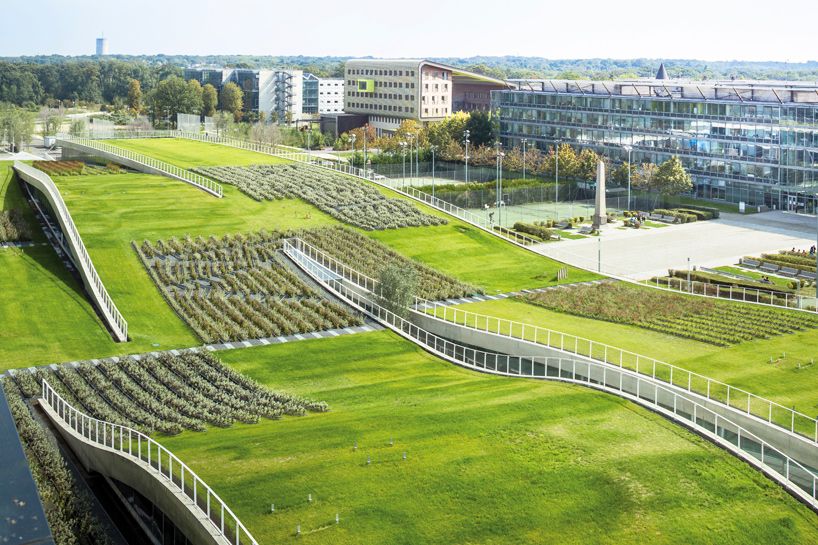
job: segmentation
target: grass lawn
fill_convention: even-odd
[[[261,543],[367,544],[670,543],[818,543],[818,521],[814,514],[756,471],[702,439],[626,401],[580,387],[541,381],[509,379],[471,372],[442,362],[386,331],[221,353],[221,357],[235,368],[268,385],[329,402],[331,412],[165,438],[161,441],[203,477],[230,505]],[[296,524],[301,524],[302,536],[294,537]],[[342,517],[340,525],[333,524],[336,512]]]
[[[580,317],[553,311],[517,300],[497,300],[460,305],[464,310],[524,322],[587,338],[670,363],[747,390],[755,394],[768,398],[812,416],[818,415],[818,365],[809,365],[818,352],[818,331],[811,330],[738,344],[725,348],[656,332],[633,326]]]
[[[288,161],[269,155],[227,146],[177,138],[146,138],[144,139],[126,139],[111,141],[114,145],[151,156],[171,164],[187,169],[202,166],[235,166],[255,164],[284,163]]]
[[[715,268],[715,270],[731,273],[754,279],[759,280],[763,277],[767,277],[775,285],[788,288],[793,280],[790,279],[762,273],[734,266],[720,266]],[[805,295],[815,295],[815,288],[813,287],[802,290]]]
[[[498,293],[546,286],[557,283],[557,270],[566,265],[517,247],[490,235],[475,227],[458,221],[451,221],[448,225],[432,227],[420,227],[367,233],[372,237],[388,245],[397,251],[462,280],[485,289],[486,293]],[[580,282],[600,278],[596,274],[566,266],[569,272],[566,279],[558,283]]]
[[[216,199],[186,184],[163,177],[139,174],[59,177],[55,179],[103,281],[129,325],[130,342],[118,344],[112,341],[73,281],[48,247],[32,252],[3,254],[8,266],[1,269],[12,273],[0,276],[5,306],[4,335],[12,335],[13,341],[0,343],[0,369],[119,354],[197,345],[201,343],[164,301],[130,247],[130,240],[155,239],[190,234],[194,236],[327,225],[335,221],[310,205],[296,200],[259,203],[245,197],[232,187],[225,187],[225,199]],[[21,282],[26,270],[30,281]],[[34,312],[22,311],[26,304]]]

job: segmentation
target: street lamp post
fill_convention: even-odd
[[[631,145],[626,145],[622,147],[628,153],[628,176],[627,181],[628,185],[627,202],[627,210],[630,211],[631,209],[631,153],[633,149]]]
[[[430,149],[432,156],[432,192],[433,200],[435,197],[435,186],[436,182],[435,177],[435,154],[437,149],[437,145],[430,145]]]
[[[412,158],[414,141],[415,135],[411,133],[407,135],[409,140],[408,144],[409,154],[409,164],[410,168],[409,171],[410,185],[413,185],[413,162]]]
[[[363,128],[363,153],[364,155],[363,159],[363,163],[365,171],[365,174],[368,178],[368,170],[367,147],[367,134],[368,124],[365,124]]]
[[[465,129],[464,133],[465,155],[465,180],[467,184],[469,181],[468,160],[469,160],[469,145],[470,139],[469,141],[470,131]]]
[[[500,208],[498,208],[498,225],[502,225],[502,212],[504,203],[502,195],[503,195],[503,159],[506,153],[500,152],[498,157],[499,163],[499,198]]]
[[[559,151],[560,141],[558,138],[555,145],[555,159],[556,163],[555,174],[555,221],[559,220],[558,208],[559,192]]]
[[[351,141],[352,157],[352,166],[354,170],[355,149],[356,134],[351,134],[350,137]]]
[[[526,178],[526,148],[527,140],[528,139],[524,138],[520,141],[522,142],[523,150],[523,180],[527,179]]]
[[[403,174],[401,180],[401,187],[405,186],[405,182],[406,172],[405,167],[406,149],[406,145],[407,145],[405,141],[401,141],[399,144],[401,148],[402,152],[402,168]]]

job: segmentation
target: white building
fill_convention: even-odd
[[[342,113],[344,105],[344,79],[319,79],[318,84],[318,114]]]

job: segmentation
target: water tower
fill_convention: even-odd
[[[108,40],[104,36],[96,39],[96,56],[104,56],[108,54]]]

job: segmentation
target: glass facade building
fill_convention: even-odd
[[[303,76],[303,113],[308,114],[319,114],[319,78],[312,74],[306,73]]]
[[[627,145],[632,148],[631,164],[650,162],[658,164],[675,155],[679,157],[694,180],[694,195],[701,198],[768,206],[774,208],[815,210],[818,187],[818,85],[799,82],[689,82],[668,80],[592,81],[514,80],[516,89],[492,92],[492,108],[500,114],[500,139],[506,147],[520,146],[524,137],[528,145],[547,150],[558,141],[580,148],[588,147],[612,159],[615,163],[628,160]]]

